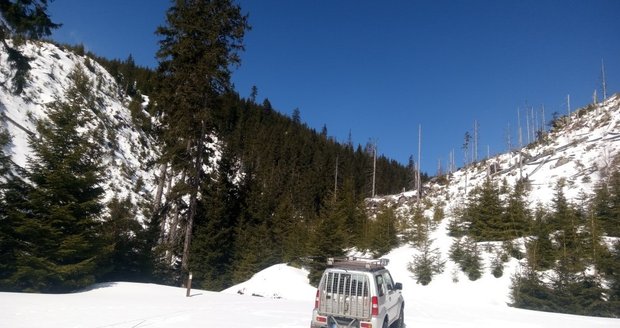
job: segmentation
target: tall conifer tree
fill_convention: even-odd
[[[19,243],[15,229],[20,223],[21,211],[19,211],[20,205],[24,203],[25,191],[19,186],[25,186],[19,177],[14,174],[13,170],[17,168],[13,164],[9,155],[3,151],[11,143],[11,136],[4,126],[0,126],[0,247],[3,251],[0,254],[0,290],[15,290],[14,286],[7,280],[15,271],[16,253]]]
[[[92,108],[96,105],[90,91],[93,85],[79,65],[70,75],[71,81],[64,100],[58,99],[48,106],[48,119],[40,120],[37,124],[38,136],[32,136],[29,141],[34,156],[28,159],[28,175],[33,187],[28,194],[29,210],[22,224],[16,230],[27,247],[17,254],[17,270],[11,279],[26,290],[51,292],[56,291],[68,291],[83,287],[95,281],[97,265],[102,253],[100,216],[102,209],[101,198],[104,192],[100,184],[103,179],[103,171],[100,162],[102,155],[101,132],[97,126],[93,126]]]
[[[240,7],[229,0],[176,0],[168,11],[166,17],[166,25],[159,27],[156,32],[162,37],[158,53],[159,63],[159,71],[163,80],[159,95],[159,103],[162,116],[164,146],[162,160],[171,164],[173,171],[185,174],[186,180],[177,185],[180,197],[188,196],[189,201],[185,227],[184,247],[182,257],[182,269],[186,272],[189,268],[189,253],[194,222],[197,212],[200,186],[208,180],[203,168],[207,155],[205,148],[206,137],[212,128],[211,112],[217,105],[217,99],[220,94],[230,89],[231,66],[239,64],[240,60],[238,52],[244,49],[242,42],[245,32],[249,27],[247,23],[247,16],[242,15]]]

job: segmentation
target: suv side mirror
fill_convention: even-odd
[[[397,282],[394,286],[395,290],[402,290],[403,286],[402,287],[402,283]]]

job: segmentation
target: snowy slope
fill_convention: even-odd
[[[490,175],[495,182],[505,181],[512,187],[520,176],[529,178],[532,189],[529,194],[530,207],[534,208],[537,204],[550,205],[558,181],[565,180],[564,193],[569,200],[579,203],[581,197],[590,197],[596,184],[611,166],[611,160],[620,153],[620,95],[615,95],[604,102],[573,113],[568,124],[562,128],[549,133],[546,141],[488,159],[453,173],[446,184],[434,182],[425,185],[425,200],[429,200],[425,213],[428,218],[433,217],[433,208],[429,208],[428,204],[444,204],[445,218],[431,234],[432,248],[438,248],[446,265],[444,272],[434,277],[429,286],[412,285],[403,292],[413,299],[435,300],[429,304],[419,302],[414,306],[421,312],[436,310],[437,319],[443,317],[442,310],[452,306],[468,318],[467,322],[476,321],[481,314],[477,308],[495,316],[504,325],[511,325],[502,320],[507,310],[511,315],[523,310],[508,308],[511,277],[522,270],[521,263],[512,257],[505,265],[503,276],[496,279],[491,273],[491,265],[495,252],[501,248],[500,243],[479,243],[483,260],[483,275],[481,279],[471,282],[449,257],[449,249],[455,239],[448,236],[448,223],[455,216],[454,211],[464,203],[467,192],[479,185]],[[412,274],[407,269],[407,265],[420,251],[410,246],[404,246],[389,253],[386,257],[392,259],[389,267],[396,277],[408,277]],[[368,203],[387,203],[395,206],[402,219],[408,220],[412,209],[417,200],[415,191],[375,198]],[[524,311],[526,317],[542,315]],[[487,323],[492,321],[487,315],[483,315]],[[523,322],[516,317],[514,322]],[[611,321],[618,326],[620,321]],[[492,173],[491,167],[497,171]],[[548,326],[548,322],[540,326]],[[522,240],[517,241],[523,246]]]
[[[544,205],[550,203],[557,183],[561,178],[567,181],[566,198],[574,201],[582,194],[591,195],[596,184],[609,167],[614,156],[620,153],[620,95],[616,94],[605,101],[573,112],[565,126],[548,133],[546,141],[531,144],[519,150],[515,150],[483,161],[477,164],[455,172],[450,179],[448,190],[436,184],[428,186],[437,194],[444,194],[447,199],[457,199],[464,196],[473,186],[480,185],[489,173],[489,169],[492,165],[497,172],[492,174],[493,179],[497,181],[506,180],[511,186],[521,177],[526,177],[533,186],[529,196],[532,206],[539,202]]]
[[[2,122],[12,136],[12,143],[8,152],[16,164],[24,167],[31,151],[28,145],[28,135],[36,132],[36,120],[47,117],[46,105],[56,99],[63,99],[69,80],[68,76],[78,64],[84,69],[93,85],[93,93],[96,100],[96,108],[92,108],[97,121],[91,124],[103,124],[106,132],[105,146],[107,155],[102,160],[106,167],[108,178],[104,187],[106,191],[106,201],[115,195],[121,198],[130,196],[135,203],[151,197],[154,192],[154,169],[151,164],[156,159],[157,149],[153,140],[134,126],[128,106],[130,99],[122,94],[121,89],[110,74],[102,67],[88,58],[66,51],[46,42],[30,41],[19,47],[22,54],[30,58],[30,68],[26,86],[22,94],[17,95],[12,92],[12,77],[14,72],[8,60],[8,54],[0,46],[0,113],[3,117]]]

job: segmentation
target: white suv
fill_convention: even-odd
[[[338,328],[342,327],[369,328],[386,328],[390,326],[397,328],[404,328],[404,302],[401,294],[402,283],[394,283],[389,271],[384,267],[389,263],[387,259],[372,260],[353,258],[341,260],[328,259],[328,267],[323,274],[317,290],[311,325],[311,328]]]

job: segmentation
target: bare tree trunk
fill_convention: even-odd
[[[180,219],[180,215],[179,211],[178,206],[175,205],[171,211],[174,215],[169,225],[169,229],[167,237],[165,241],[167,248],[166,259],[166,263],[171,263],[173,254],[172,249],[179,237],[178,234],[178,227]],[[167,188],[169,194],[172,189],[172,182],[173,178],[171,173],[168,180],[168,184]],[[183,172],[179,181],[185,181],[186,176],[186,172]],[[167,197],[167,199],[171,199],[173,197]]]
[[[568,94],[567,97],[567,123],[570,123],[571,118],[570,117],[571,113],[570,98],[570,94]]]
[[[421,173],[420,175],[421,167],[421,123],[419,126],[418,151],[418,160],[417,181],[417,186],[418,200],[418,204],[419,204],[421,197]]]
[[[605,70],[604,63],[604,59],[601,59],[601,67],[602,83],[603,101],[607,98],[607,86]]]
[[[335,166],[335,171],[334,188],[334,199],[337,200],[337,195],[338,177],[338,171],[339,157],[337,154]]]
[[[372,186],[372,198],[376,197],[375,196],[375,192],[376,174],[376,166],[377,150],[377,146],[376,141],[375,141],[373,149],[373,167]]]
[[[161,208],[161,202],[163,194],[164,187],[166,180],[167,167],[167,163],[163,163],[160,168],[160,172],[157,190],[156,192],[154,208],[153,212],[155,217],[159,216],[160,220],[160,234],[159,241],[160,245],[163,242],[165,234],[165,225],[166,219],[160,214]]]
[[[190,183],[191,189],[189,209],[186,226],[182,262],[181,268],[185,272],[189,272],[189,263],[191,239],[193,228],[194,219],[196,215],[197,207],[198,190],[200,187],[200,175],[202,163],[202,158],[204,150],[204,144],[205,124],[204,119],[201,123],[201,131],[198,140],[194,171],[194,175],[191,179]]]

